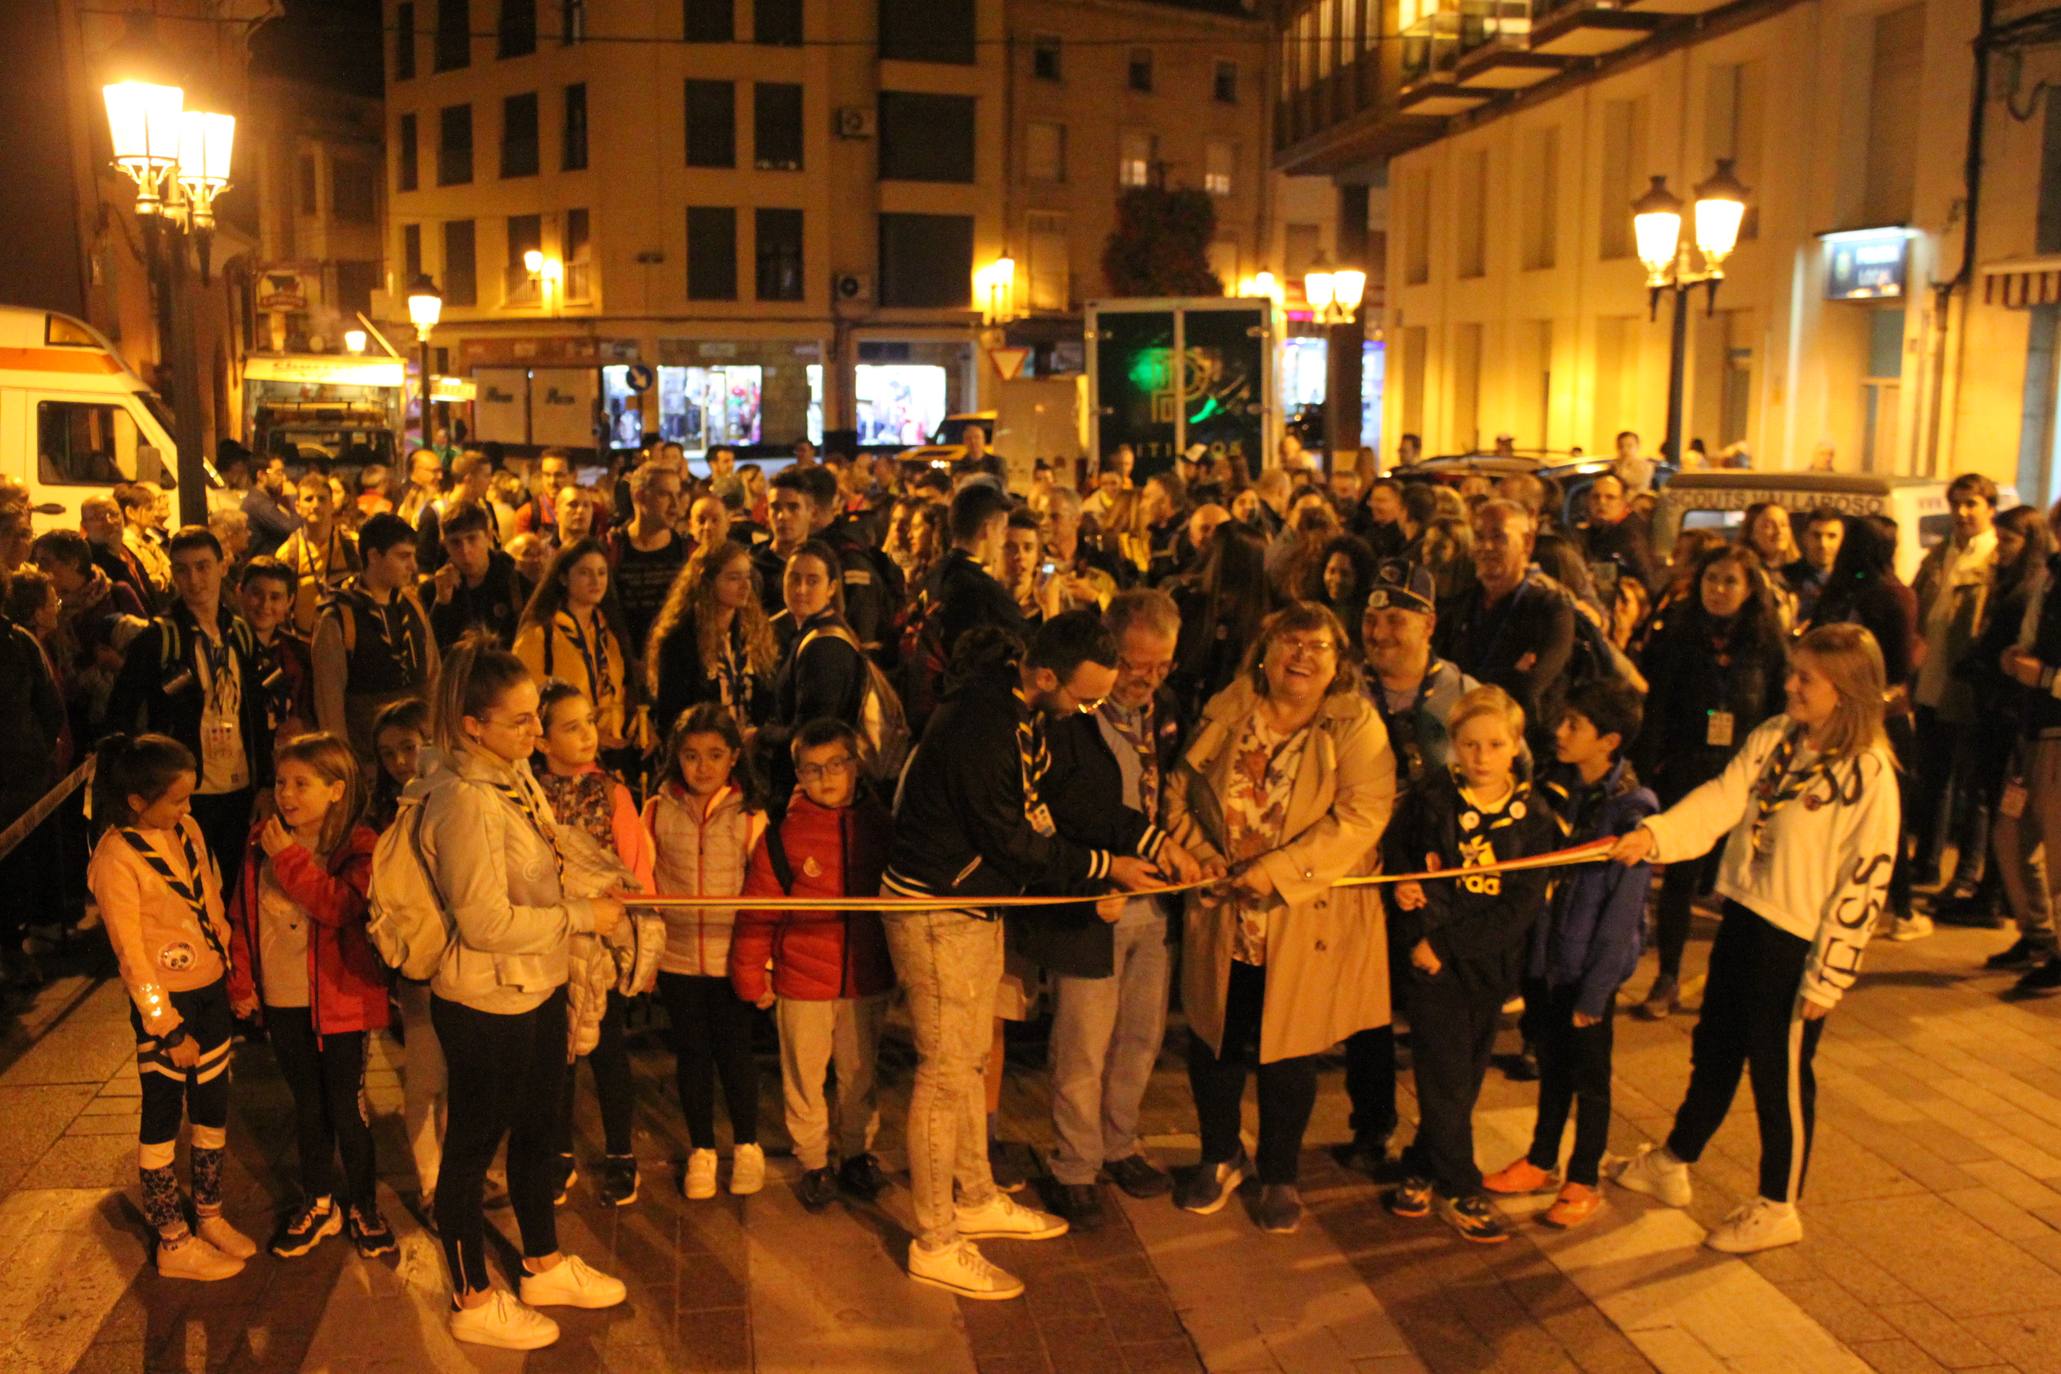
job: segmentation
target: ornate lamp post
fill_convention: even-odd
[[[1662,292],[1673,293],[1673,306],[1665,458],[1678,464],[1681,460],[1688,295],[1698,286],[1707,287],[1706,312],[1713,311],[1718,285],[1724,276],[1723,264],[1736,247],[1745,214],[1748,191],[1733,174],[1731,159],[1719,159],[1714,174],[1694,188],[1693,245],[1683,238],[1683,202],[1667,189],[1665,176],[1653,175],[1648,191],[1632,203],[1636,251],[1647,273],[1650,318],[1655,317]]]
[[[421,384],[420,447],[431,447],[432,432],[431,419],[432,380],[429,341],[431,332],[440,320],[443,301],[440,290],[427,274],[420,274],[409,283],[407,294],[407,304],[410,319],[417,331],[420,354]]]

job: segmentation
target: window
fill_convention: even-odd
[[[1141,93],[1151,93],[1153,89],[1153,54],[1149,48],[1132,48],[1129,55],[1127,83],[1130,90]]]
[[[312,154],[301,154],[297,160],[297,197],[298,213],[304,216],[313,216],[319,213],[319,182],[316,161]]]
[[[762,301],[801,301],[804,293],[803,211],[793,209],[760,209],[755,210],[756,298]]]
[[[1399,180],[1398,188],[1403,214],[1403,276],[1406,285],[1425,284],[1429,277],[1429,237],[1431,180],[1429,172],[1414,172]]]
[[[1032,310],[1064,311],[1071,307],[1069,244],[1066,216],[1049,212],[1031,212],[1027,217],[1028,262],[1025,269],[1029,285],[1029,305]]]
[[[692,300],[735,300],[737,296],[737,230],[735,209],[726,207],[688,207],[687,212],[687,297]]]
[[[974,0],[879,0],[878,13],[881,58],[971,66],[975,62],[976,26]]]
[[[468,0],[437,0],[438,7],[433,56],[433,69],[438,72],[460,69],[470,65],[470,25]]]
[[[1058,36],[1047,34],[1034,35],[1032,42],[1032,74],[1035,79],[1055,81],[1062,80],[1062,42]]]
[[[761,170],[800,170],[803,165],[803,109],[802,88],[799,84],[761,83],[754,86],[754,165]]]
[[[370,314],[372,294],[378,285],[382,264],[375,261],[342,260],[336,264],[337,278],[337,307],[348,316],[359,312]]]
[[[437,161],[437,184],[442,186],[470,183],[473,179],[472,158],[472,113],[469,104],[442,108],[440,112],[440,134]]]
[[[735,34],[734,17],[735,0],[684,0],[684,39],[689,42],[704,42],[727,43],[734,41]]]
[[[1026,126],[1024,174],[1029,181],[1037,182],[1062,183],[1066,181],[1066,126],[1059,122],[1032,120]]]
[[[507,217],[504,304],[512,306],[537,304],[541,296],[539,279],[531,277],[525,260],[528,253],[542,251],[542,230],[541,215],[530,214]]]
[[[37,405],[39,480],[48,485],[109,485],[137,478],[139,430],[126,409],[110,404],[45,401]]]
[[[1209,195],[1228,196],[1232,194],[1236,152],[1235,145],[1226,140],[1212,139],[1206,143],[1203,188]]]
[[[735,124],[733,87],[731,82],[689,79],[685,84],[686,132],[686,165],[693,167],[735,167]]]
[[[447,221],[443,226],[444,254],[444,273],[441,285],[444,306],[471,307],[477,305],[477,289],[475,227],[472,220]]]
[[[397,136],[398,152],[397,186],[401,192],[417,190],[419,182],[419,156],[417,116],[408,112],[400,117]]]
[[[370,163],[356,158],[334,158],[330,165],[331,214],[340,222],[355,224],[369,224],[377,221],[377,198],[374,169]]]
[[[569,46],[584,41],[586,24],[586,0],[561,0],[561,45]]]
[[[561,251],[564,264],[564,287],[566,298],[572,301],[591,300],[592,286],[591,240],[589,214],[585,207],[567,210],[563,229]]]
[[[395,18],[396,29],[394,59],[394,76],[396,80],[412,79],[416,74],[416,57],[415,46],[416,26],[415,19],[416,7],[414,3],[401,3],[396,7]]]
[[[502,0],[497,35],[497,56],[504,59],[529,55],[535,52],[537,35],[536,12],[536,0]]]
[[[1762,124],[1764,68],[1759,60],[1713,66],[1709,71],[1705,120],[1705,166],[1713,166],[1718,158],[1732,159],[1735,175],[1749,187],[1760,185],[1760,153],[1764,135]],[[1750,198],[1740,229],[1741,241],[1757,238],[1758,205]]]
[[[1463,153],[1459,159],[1458,192],[1454,199],[1454,235],[1457,258],[1457,275],[1463,279],[1479,278],[1485,274],[1486,263],[1488,154],[1484,149]]]
[[[1647,111],[1644,99],[1604,101],[1602,114],[1601,189],[1599,240],[1602,260],[1629,258],[1634,250],[1631,203],[1647,186]]]
[[[402,249],[403,269],[401,286],[405,286],[423,273],[422,242],[422,230],[420,224],[407,224],[402,227],[403,242]]]
[[[1908,222],[1913,214],[1920,131],[1919,125],[1926,30],[1926,7],[1922,4],[1911,4],[1877,14],[1867,21],[1872,30],[1870,74],[1867,98],[1864,196],[1861,223],[1892,226]]]
[[[753,0],[753,41],[758,44],[796,46],[803,42],[803,0]]]
[[[1214,67],[1213,98],[1219,103],[1234,104],[1238,102],[1238,66],[1236,62],[1227,60],[1217,60]]]
[[[504,179],[536,175],[539,169],[539,100],[535,92],[504,97],[500,174]]]
[[[883,307],[966,308],[970,303],[974,224],[972,216],[884,213],[879,216],[879,301]]]
[[[564,171],[584,170],[588,165],[588,127],[587,88],[584,82],[565,87],[561,166]]]
[[[1120,136],[1118,182],[1121,187],[1145,187],[1154,183],[1157,158],[1157,138],[1155,133],[1140,131],[1126,131]]]
[[[975,97],[882,91],[879,96],[879,177],[884,180],[965,183],[974,181],[975,153]]]

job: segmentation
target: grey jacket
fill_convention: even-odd
[[[421,823],[421,843],[426,863],[454,924],[455,936],[430,986],[437,996],[491,1014],[517,1014],[536,1008],[569,979],[571,936],[595,929],[591,903],[565,896],[557,857],[545,836],[501,788],[519,789],[530,798],[542,826],[555,827],[552,810],[524,762],[508,767],[469,749],[454,756],[432,748],[423,750],[419,775],[427,784]]]

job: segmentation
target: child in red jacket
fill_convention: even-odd
[[[866,1201],[875,1197],[888,1182],[870,1151],[879,1123],[875,1076],[878,1048],[895,979],[879,915],[860,911],[757,911],[739,907],[728,968],[738,996],[763,1008],[774,1006],[779,1038],[786,1125],[805,1171],[798,1191],[805,1207],[816,1212],[832,1202],[839,1182]],[[856,732],[840,720],[817,720],[798,730],[790,745],[800,785],[779,825],[769,827],[753,851],[742,895],[832,898],[877,896],[889,849],[891,821],[885,807],[859,790],[860,751]],[[829,1113],[825,1098],[825,1072],[834,1058],[838,1086],[837,1131],[841,1165],[835,1175],[829,1167]]]
[[[304,1254],[346,1225],[361,1256],[390,1254],[397,1242],[377,1207],[374,1144],[360,1101],[369,1033],[388,1026],[388,978],[365,932],[374,832],[360,821],[366,802],[361,769],[345,744],[331,734],[306,734],[278,748],[274,789],[278,813],[253,829],[231,906],[231,1005],[240,1016],[260,1015],[294,1099],[303,1197],[270,1241],[272,1254],[286,1259]],[[334,1161],[342,1153],[345,1195],[338,1199]]]

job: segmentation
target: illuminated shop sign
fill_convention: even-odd
[[[1899,226],[1821,234],[1827,258],[1825,293],[1826,300],[1866,300],[1903,297],[1905,290],[1910,230]]]

